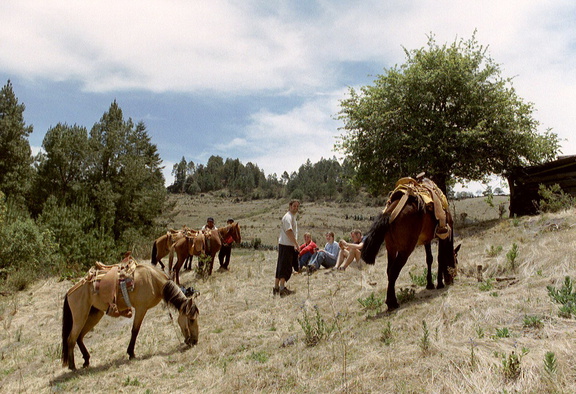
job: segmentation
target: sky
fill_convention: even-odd
[[[172,184],[172,166],[183,158],[204,165],[212,154],[256,164],[268,175],[295,171],[309,159],[313,164],[322,158],[343,157],[333,148],[344,126],[337,118],[341,100],[348,97],[349,88],[371,85],[378,75],[406,61],[405,51],[425,47],[431,34],[440,45],[475,36],[501,68],[503,77],[513,77],[513,85],[518,95],[535,106],[534,118],[540,122],[540,131],[551,129],[561,137],[562,154],[576,154],[576,3],[571,0],[494,0],[335,1],[167,0],[49,0],[1,0],[0,5],[0,87],[10,80],[19,102],[25,104],[24,121],[35,129],[28,139],[35,153],[40,149],[46,131],[60,122],[92,128],[116,99],[126,119],[143,122],[163,161],[166,184]],[[474,183],[469,191],[478,191]]]

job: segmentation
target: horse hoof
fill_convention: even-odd
[[[399,308],[399,304],[397,303],[392,303],[388,304],[387,302],[388,311],[390,312],[395,310]]]
[[[428,286],[427,284],[426,289],[430,290],[434,290],[435,288],[436,287],[432,284],[429,285]]]
[[[441,289],[445,287],[445,285],[443,284],[438,284],[437,287],[437,289]]]

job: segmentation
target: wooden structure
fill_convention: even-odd
[[[557,184],[561,187],[564,192],[576,196],[576,155],[562,156],[554,161],[539,165],[527,167],[521,167],[514,169],[508,178],[510,189],[510,216],[534,215],[538,213],[538,204],[540,197],[538,193],[539,185],[551,186]]]

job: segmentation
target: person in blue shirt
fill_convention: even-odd
[[[308,272],[311,273],[317,270],[322,266],[326,268],[331,268],[336,265],[339,249],[339,245],[334,240],[334,232],[329,232],[325,234],[327,242],[324,247],[324,248],[317,251],[309,262],[308,265]]]

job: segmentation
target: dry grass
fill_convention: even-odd
[[[576,248],[576,218],[572,212],[518,219],[494,220],[457,229],[458,240],[463,244],[460,254],[460,274],[453,286],[442,290],[429,290],[413,285],[409,273],[421,275],[425,266],[423,247],[416,250],[401,273],[397,288],[414,288],[416,297],[391,314],[364,309],[357,299],[384,297],[387,285],[385,256],[380,255],[375,266],[353,267],[342,273],[327,273],[323,269],[312,275],[295,275],[288,284],[297,294],[284,298],[271,296],[277,252],[233,249],[230,273],[216,273],[207,281],[196,281],[191,273],[184,273],[183,284],[195,286],[201,293],[197,300],[201,315],[200,341],[196,347],[183,351],[181,335],[162,305],[148,311],[136,345],[137,360],[129,361],[125,352],[130,338],[131,319],[105,317],[85,339],[92,356],[90,368],[72,373],[62,368],[59,363],[62,298],[71,283],[52,280],[36,284],[28,291],[0,298],[0,316],[3,330],[0,335],[0,392],[96,391],[101,392],[372,392],[410,393],[415,392],[576,392],[575,320],[558,317],[558,306],[549,300],[546,285],[560,285],[566,275],[576,278],[576,264],[572,257]],[[185,223],[198,228],[210,213],[221,223],[231,215],[243,225],[243,237],[260,237],[264,243],[275,243],[278,222],[287,202],[266,200],[233,204],[226,213],[217,203],[206,208],[191,199],[195,220]],[[320,236],[326,227],[335,226],[332,220],[341,221],[337,236],[347,233],[352,226],[367,230],[370,222],[341,219],[344,214],[371,215],[379,208],[343,208],[307,203],[299,221],[301,228]],[[315,346],[308,348],[300,321],[305,307],[312,317],[316,307],[326,324],[337,323],[334,331]],[[520,359],[520,375],[515,379],[506,379],[501,358],[525,349],[529,352]],[[544,355],[549,351],[556,353],[557,371],[551,376],[545,372]],[[506,254],[514,243],[519,245],[515,271],[510,270]],[[505,278],[509,280],[479,283],[475,277],[477,265],[482,265],[484,278]],[[542,327],[523,327],[526,315],[541,318]],[[499,338],[496,332],[508,329],[510,337]],[[77,364],[81,364],[81,353],[76,349]],[[486,252],[501,245],[500,253]]]

